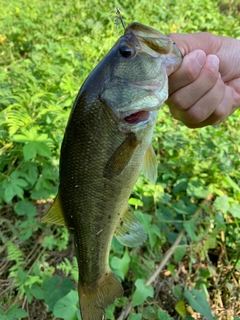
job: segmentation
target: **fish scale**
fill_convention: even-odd
[[[79,270],[78,289],[81,315],[83,320],[102,320],[104,316],[104,309],[118,297],[123,296],[123,288],[109,266],[109,253],[112,239],[114,234],[123,245],[134,246],[140,245],[146,238],[146,234],[143,228],[134,215],[128,208],[128,201],[135,183],[141,170],[154,183],[157,177],[157,164],[156,157],[151,145],[152,135],[155,125],[159,108],[166,99],[168,90],[167,75],[178,68],[182,60],[181,54],[171,39],[153,29],[135,22],[126,28],[125,33],[116,43],[110,51],[88,77],[80,90],[76,99],[66,128],[60,156],[60,182],[58,194],[53,205],[43,218],[43,222],[50,222],[66,226],[73,235]]]

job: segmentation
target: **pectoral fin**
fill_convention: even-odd
[[[156,181],[158,173],[157,174],[157,169],[158,165],[155,153],[153,149],[152,145],[150,145],[146,152],[142,169],[143,173],[147,179],[149,179],[154,185]]]
[[[62,208],[61,201],[59,194],[58,194],[55,199],[54,203],[43,217],[41,220],[43,222],[51,223],[62,226],[66,226],[65,220],[64,220]]]
[[[121,243],[126,246],[134,247],[139,245],[145,241],[146,241],[147,237],[147,235],[143,227],[132,212],[128,210],[127,209],[124,215],[121,219],[119,224],[115,231],[115,235],[119,241]]]
[[[136,136],[134,133],[130,133],[126,138],[124,141],[117,149],[110,158],[107,163],[105,167],[103,172],[103,176],[108,179],[110,179],[121,174],[131,159],[133,155],[135,150],[139,143],[136,138]]]

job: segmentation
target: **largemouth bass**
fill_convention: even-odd
[[[157,161],[151,145],[152,136],[159,108],[168,97],[168,75],[177,69],[180,65],[182,60],[181,53],[171,39],[155,30],[137,23],[132,23],[125,29],[125,33],[118,41],[88,77],[81,88],[76,99],[67,125],[61,149],[60,166],[60,182],[58,194],[53,205],[43,219],[44,222],[50,222],[62,225],[66,225],[73,236],[79,269],[79,279],[78,288],[82,320],[102,320],[104,316],[104,309],[118,297],[123,296],[123,288],[109,266],[109,252],[112,239],[114,234],[122,244],[129,246],[136,246],[142,243],[146,238],[145,231],[132,212],[128,209],[128,200],[141,169],[148,179],[154,182],[157,177]]]

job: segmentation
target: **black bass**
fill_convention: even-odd
[[[76,99],[67,125],[61,149],[60,166],[60,180],[59,191],[54,203],[42,221],[66,225],[73,236],[79,269],[79,279],[78,288],[82,320],[102,320],[104,316],[104,309],[118,297],[123,296],[123,288],[109,266],[109,253],[112,239],[114,234],[122,244],[129,246],[136,246],[142,243],[146,238],[145,231],[132,212],[128,209],[128,202],[131,192],[141,170],[154,183],[157,177],[157,161],[151,145],[152,135],[155,125],[159,108],[168,97],[168,75],[176,70],[180,66],[182,59],[181,53],[171,39],[155,30],[134,22],[125,29],[125,33],[116,43],[85,81]]]

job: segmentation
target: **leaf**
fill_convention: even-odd
[[[47,144],[43,142],[39,141],[31,141],[24,145],[23,149],[24,159],[26,162],[34,158],[38,154],[42,156],[50,158],[51,156],[51,152]]]
[[[7,202],[5,203],[10,203],[13,198],[15,195],[14,189],[12,185],[5,180],[3,184],[4,194],[4,200]]]
[[[105,313],[106,319],[111,320],[115,320],[114,313],[115,309],[115,305],[114,304],[110,304],[112,305],[109,305],[105,311]]]
[[[61,319],[71,320],[75,320],[79,319],[77,315],[78,311],[79,313],[79,308],[77,307],[78,301],[78,295],[77,291],[73,291],[73,290],[66,295],[56,302],[56,303],[53,309],[53,315]]]
[[[137,279],[135,282],[136,289],[133,295],[132,299],[133,303],[133,307],[134,307],[141,304],[145,301],[147,297],[153,297],[154,293],[153,287],[151,285],[147,286],[145,286],[145,280],[143,279]]]
[[[27,312],[25,310],[18,308],[18,305],[14,304],[5,314],[4,316],[2,310],[0,310],[0,315],[2,315],[3,315],[3,317],[1,316],[1,320],[14,320],[28,316]]]
[[[25,200],[21,200],[15,205],[14,210],[17,214],[17,215],[21,216],[25,215],[29,216],[34,216],[36,213],[36,207],[30,202],[26,202]]]
[[[173,318],[168,314],[164,311],[162,310],[158,310],[158,319],[161,320],[174,320],[174,318]]]
[[[36,283],[34,283],[31,288],[30,291],[30,292],[32,295],[34,297],[39,300],[45,299],[44,298],[44,292],[42,288]]]
[[[47,278],[43,283],[42,288],[44,292],[45,296],[46,303],[48,306],[49,311],[53,311],[54,306],[56,302],[68,293],[73,287],[73,283],[70,279],[66,278],[61,278],[60,276],[56,275],[51,278]]]
[[[240,219],[240,204],[234,203],[233,203],[229,209],[228,211],[232,214],[233,217]]]
[[[187,220],[183,222],[183,226],[186,231],[191,239],[191,240],[195,241],[197,238],[197,236],[195,232],[195,226],[194,222],[190,220]]]
[[[115,256],[111,259],[111,266],[114,270],[114,273],[116,270],[116,272],[120,277],[123,280],[128,271],[129,267],[130,259],[127,248],[122,258],[119,258]]]
[[[126,319],[131,320],[142,320],[142,314],[141,313],[139,314],[132,314]]]
[[[182,318],[186,317],[187,316],[187,312],[186,307],[184,301],[178,301],[175,306],[175,309],[181,317]]]
[[[177,263],[182,260],[183,256],[184,257],[186,253],[186,247],[184,246],[180,246],[176,247],[176,248],[174,252],[174,262]]]
[[[222,211],[220,212],[226,213],[228,211],[229,207],[228,196],[224,195],[226,196],[220,196],[216,197],[216,198],[213,205],[215,210],[218,211]]]
[[[46,157],[51,158],[51,152],[48,146],[48,145],[43,142],[37,142],[37,151],[39,155]]]
[[[174,296],[177,300],[181,300],[183,294],[182,290],[183,291],[182,287],[178,284],[174,286],[172,290]]]
[[[187,195],[190,197],[202,198],[206,198],[211,192],[210,190],[206,188],[201,180],[197,178],[194,178],[189,181],[187,188]]]
[[[137,218],[143,226],[149,237],[149,240],[151,248],[153,248],[156,243],[158,236],[160,239],[161,235],[160,232],[159,227],[151,223],[152,217],[152,216],[148,214],[144,214],[140,211],[136,211],[135,214]]]
[[[25,162],[26,162],[34,158],[35,157],[36,157],[37,152],[37,148],[35,142],[30,142],[26,143],[23,147],[23,153]]]
[[[204,293],[195,289],[191,290],[187,290],[184,292],[184,296],[188,301],[190,305],[194,310],[198,312],[203,316],[209,320],[214,320],[214,318],[213,318],[209,304],[206,299],[206,297]]]

